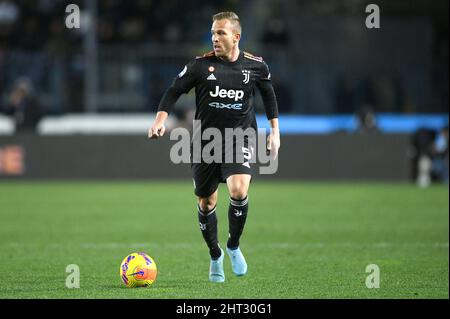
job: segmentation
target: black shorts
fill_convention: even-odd
[[[226,183],[227,177],[238,174],[247,174],[251,176],[253,175],[253,169],[256,165],[255,150],[254,143],[246,139],[242,148],[240,148],[235,145],[228,151],[233,154],[233,158],[227,163],[226,158],[222,157],[222,163],[213,162],[209,163],[202,162],[200,163],[192,163],[191,166],[193,174],[194,188],[195,195],[202,197],[208,197],[216,191],[220,183]]]
[[[220,183],[226,183],[227,177],[237,174],[245,174],[252,175],[253,168],[252,167],[256,163],[213,163],[209,164],[203,163],[193,163],[191,166],[193,174],[194,188],[194,194],[200,197],[208,197],[216,191]]]
[[[227,177],[238,174],[247,174],[252,176],[254,167],[256,167],[256,154],[255,141],[245,138],[243,145],[240,148],[235,142],[232,147],[232,148],[225,150],[222,156],[222,162],[205,163],[202,159],[202,163],[192,163],[191,167],[193,175],[194,189],[195,195],[202,197],[208,197],[216,191],[220,183],[226,183]],[[225,154],[231,154],[234,156],[230,159],[226,159]]]

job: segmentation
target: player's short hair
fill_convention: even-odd
[[[212,21],[223,20],[225,19],[230,21],[237,32],[237,33],[241,34],[242,30],[240,20],[237,14],[233,12],[229,11],[231,12],[221,12],[216,14],[212,16]]]

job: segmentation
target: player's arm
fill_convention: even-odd
[[[280,137],[278,117],[278,107],[276,97],[271,80],[271,76],[267,65],[264,61],[262,64],[261,76],[257,82],[257,86],[261,94],[267,118],[271,129],[267,141],[267,148],[274,157],[275,158],[277,157],[280,146]]]
[[[174,105],[179,98],[182,94],[187,93],[195,86],[196,82],[195,65],[195,61],[193,61],[184,67],[184,68],[173,81],[170,87],[166,91],[163,96],[158,107],[158,111],[152,126],[151,127],[148,132],[148,137],[154,139],[163,136],[165,130],[165,126],[164,124],[172,109]]]

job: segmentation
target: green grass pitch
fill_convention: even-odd
[[[0,187],[0,298],[449,298],[449,212],[448,187],[441,186],[419,189],[409,184],[254,182],[250,191],[250,209],[241,245],[249,266],[248,276],[234,277],[227,255],[225,261],[226,283],[214,284],[208,281],[209,256],[198,226],[195,200],[191,182],[25,182],[2,181]],[[149,288],[130,289],[123,285],[119,276],[119,266],[125,255],[137,251],[145,251],[154,258],[159,270],[156,282]],[[220,185],[218,206],[219,239],[225,247],[228,223],[227,217],[228,197],[225,185]],[[80,289],[68,289],[65,285],[67,264],[77,264],[80,268]],[[368,289],[365,284],[368,264],[377,264],[380,270],[380,289]]]

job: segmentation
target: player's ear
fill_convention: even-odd
[[[240,40],[241,36],[241,34],[237,33],[235,33],[234,36],[234,43],[236,43]]]

